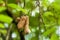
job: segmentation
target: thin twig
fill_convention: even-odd
[[[42,25],[44,25],[44,29],[46,30],[45,23],[44,23],[42,15],[43,11],[41,6],[40,5],[40,0],[36,0],[37,4],[37,5],[39,8],[39,18],[38,16],[39,24],[39,31],[38,40],[40,40],[39,35],[43,34],[41,32]]]
[[[12,27],[13,24],[11,24],[9,29],[8,30],[6,38],[6,40],[9,40],[9,37]]]

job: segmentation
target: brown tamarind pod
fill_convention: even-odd
[[[24,32],[25,34],[29,34],[30,33],[29,24],[29,18],[30,17],[26,16],[26,20],[24,28]]]
[[[17,25],[18,29],[22,29],[24,27],[26,18],[25,16],[21,16],[20,20]]]
[[[24,33],[27,34],[29,34],[31,32],[28,26],[26,25],[24,29]]]

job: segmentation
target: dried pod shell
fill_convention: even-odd
[[[20,29],[24,27],[26,19],[26,16],[21,16],[20,20],[17,25],[18,29]]]

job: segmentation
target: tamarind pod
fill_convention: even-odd
[[[24,23],[26,23],[24,27],[24,32],[25,34],[29,34],[31,32],[29,28],[29,18],[30,17],[26,16],[26,22]]]
[[[20,20],[17,25],[18,29],[22,29],[24,26],[26,18],[27,17],[23,16],[20,18]]]

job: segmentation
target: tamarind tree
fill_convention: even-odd
[[[60,40],[60,0],[0,0],[0,40]]]

